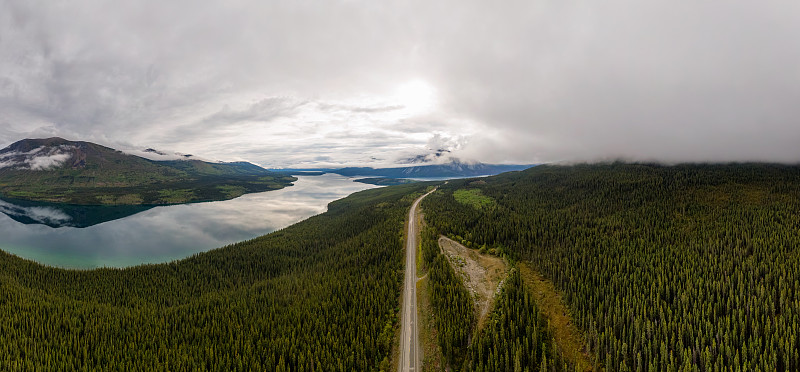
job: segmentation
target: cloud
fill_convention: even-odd
[[[67,145],[62,145],[51,147],[39,147],[26,152],[7,152],[0,155],[0,169],[8,167],[13,167],[17,169],[25,169],[37,171],[40,170],[45,170],[62,165],[63,163],[72,158],[75,147]]]
[[[23,136],[56,135],[130,148],[166,148],[223,160],[243,158],[265,164],[284,165],[313,162],[319,156],[365,163],[425,153],[432,137],[460,138],[452,156],[490,162],[526,162],[620,158],[644,160],[693,161],[753,160],[795,162],[800,158],[800,128],[795,119],[800,116],[800,52],[792,35],[800,34],[800,4],[772,1],[757,4],[744,0],[730,0],[723,5],[685,0],[576,2],[510,0],[501,4],[478,1],[281,1],[196,2],[187,0],[104,4],[87,0],[60,3],[32,0],[5,0],[0,3],[0,142],[9,143]],[[400,89],[414,83],[431,87],[431,97]],[[352,137],[339,139],[334,133],[347,133]]]
[[[758,6],[746,1],[731,1],[724,5],[686,1],[636,3],[613,1],[601,4],[544,2],[504,3],[470,28],[460,28],[451,48],[434,59],[444,62],[440,74],[452,110],[482,123],[491,123],[493,130],[474,138],[464,150],[496,160],[537,158],[547,160],[617,158],[692,161],[758,160],[796,162],[800,160],[800,148],[791,144],[800,138],[800,125],[795,125],[800,109],[795,103],[800,97],[800,54],[790,36],[800,31],[798,4],[769,2],[770,6]],[[456,30],[454,25],[468,22],[473,13],[466,9],[447,19],[440,28]]]
[[[269,122],[276,118],[283,118],[292,117],[298,108],[304,105],[306,102],[292,99],[288,97],[269,97],[256,102],[243,109],[238,110],[232,109],[226,105],[222,109],[203,119],[202,123],[213,126],[245,122]],[[193,128],[196,128],[197,123],[193,123]]]
[[[361,106],[363,107],[356,106],[339,104],[323,103],[318,103],[319,109],[325,111],[346,111],[354,113],[377,113],[401,110],[406,107],[402,105],[387,105],[371,107]]]
[[[55,208],[47,207],[24,207],[16,205],[0,200],[0,212],[4,213],[10,216],[21,217],[28,218],[35,221],[46,224],[51,224],[61,226],[69,226],[70,216]]]
[[[46,170],[61,165],[73,155],[66,153],[58,153],[56,154],[32,157],[26,162],[31,170]]]

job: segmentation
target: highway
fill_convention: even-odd
[[[419,371],[420,362],[418,333],[416,287],[417,278],[416,271],[416,255],[418,243],[418,222],[416,216],[417,209],[419,204],[422,199],[434,191],[435,189],[417,199],[412,205],[409,212],[408,226],[406,244],[406,264],[404,284],[403,304],[401,324],[402,329],[400,347],[400,363],[398,363],[398,371],[402,372]]]

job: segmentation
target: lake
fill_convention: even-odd
[[[124,267],[148,263],[161,263],[183,258],[205,251],[266,234],[326,211],[328,203],[355,192],[377,187],[352,181],[354,177],[326,174],[319,176],[299,176],[294,186],[262,193],[248,194],[232,200],[156,207],[129,206],[111,207],[89,207],[5,200],[0,200],[0,250],[47,265],[69,268]]]

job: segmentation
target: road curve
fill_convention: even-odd
[[[400,363],[398,363],[398,371],[403,372],[420,371],[419,343],[418,338],[416,289],[416,258],[418,230],[417,228],[418,222],[416,218],[416,211],[421,200],[435,190],[435,189],[418,198],[412,205],[409,212],[408,226],[406,244],[406,263],[404,285],[403,304],[401,324],[402,329],[400,347]]]

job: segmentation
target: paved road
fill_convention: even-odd
[[[418,205],[423,198],[436,190],[434,190],[417,199],[413,204],[409,213],[409,221],[407,233],[406,256],[406,264],[404,284],[403,306],[401,326],[402,326],[402,332],[400,348],[400,362],[397,369],[401,372],[419,371],[420,363],[417,318],[416,283],[416,253],[418,244],[417,241],[418,234],[416,212]]]

